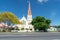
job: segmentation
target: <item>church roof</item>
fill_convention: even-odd
[[[21,20],[22,22],[22,20],[27,21],[24,15]]]

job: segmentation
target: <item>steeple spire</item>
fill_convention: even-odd
[[[29,0],[28,9],[28,15],[31,15],[30,3],[30,2]]]
[[[27,17],[28,23],[31,23],[32,19],[31,8],[30,7],[30,3],[29,1],[28,8],[28,13]]]

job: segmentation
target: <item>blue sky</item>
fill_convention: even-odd
[[[31,7],[31,11],[32,11],[33,18],[37,16],[43,16],[47,19],[51,19],[52,21],[51,25],[60,25],[60,0],[30,0]],[[9,12],[13,12],[18,18],[22,18],[23,14],[25,16],[27,16],[28,4],[28,0],[0,0],[0,12],[8,11]]]

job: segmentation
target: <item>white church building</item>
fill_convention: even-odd
[[[14,25],[16,26],[21,30],[18,32],[34,32],[34,28],[32,24],[31,25],[32,19],[32,15],[30,6],[30,2],[29,1],[28,8],[27,19],[24,15],[19,21],[21,21],[23,23],[21,24]]]

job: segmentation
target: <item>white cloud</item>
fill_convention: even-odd
[[[42,0],[37,0],[41,3],[44,1]]]
[[[57,14],[54,12],[53,11],[51,15],[54,16]]]
[[[57,13],[54,11],[51,13],[51,19],[54,19]]]
[[[43,3],[43,2],[47,2],[49,0],[38,0],[38,2]]]

